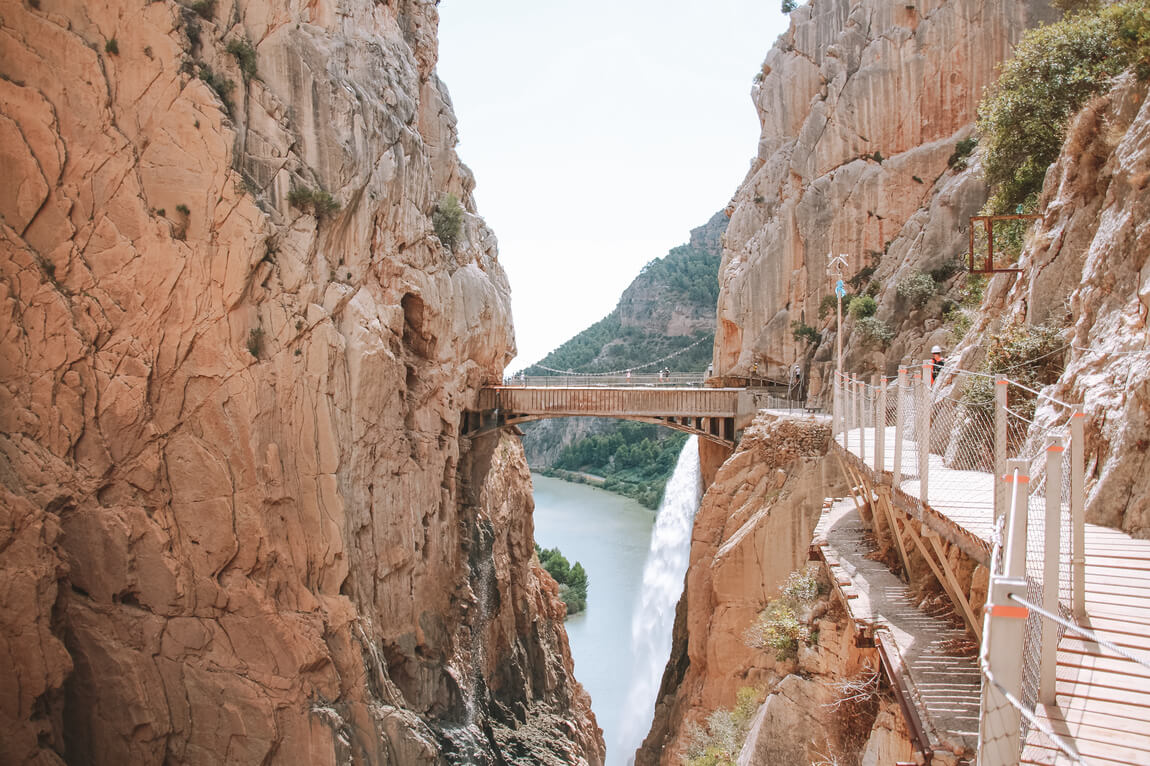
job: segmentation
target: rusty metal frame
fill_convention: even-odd
[[[970,273],[975,274],[1022,273],[1020,268],[994,268],[994,223],[998,221],[1015,220],[1037,220],[1043,217],[1039,214],[1013,214],[1011,215],[978,215],[970,217],[970,223],[968,265]],[[984,267],[977,268],[975,262],[975,228],[976,222],[981,223],[984,230],[987,234],[987,252]]]

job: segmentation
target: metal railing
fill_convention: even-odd
[[[920,366],[902,367],[896,379],[874,378],[869,384],[851,376],[836,376],[832,420],[834,439],[877,473],[890,472],[892,486],[917,495],[926,506],[932,498],[977,497],[980,492],[993,506],[989,535],[993,543],[990,586],[984,620],[981,662],[984,679],[979,764],[1016,764],[1028,729],[1034,727],[1072,759],[1084,763],[1071,744],[1054,734],[1035,712],[1036,705],[1055,701],[1057,643],[1067,629],[1103,646],[1109,645],[1072,621],[1085,619],[1084,418],[1080,407],[1061,402],[1007,378],[945,367],[936,376],[929,360]],[[1109,644],[1118,656],[1144,664],[1148,661]],[[1043,402],[1041,421],[1034,415],[1036,403]]]
[[[653,373],[638,373],[614,375],[593,375],[563,374],[523,376],[523,375],[510,376],[504,379],[503,385],[508,386],[537,387],[606,387],[653,386],[704,387],[706,376],[702,373],[686,373],[672,372],[667,374]]]

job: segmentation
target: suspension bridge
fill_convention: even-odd
[[[1016,764],[1150,764],[1150,541],[1084,522],[1084,418],[1080,407],[1060,402],[1010,380],[961,370],[943,370],[932,386],[933,368],[901,369],[897,380],[839,378],[834,385],[833,448],[849,477],[855,509],[837,507],[827,514],[816,533],[818,552],[830,566],[850,613],[877,633],[886,668],[923,763],[954,763],[954,753],[985,766]],[[926,622],[913,605],[871,610],[868,595],[879,601],[878,565],[858,551],[863,528],[888,550],[905,580],[932,576],[952,603],[979,654],[954,652],[955,632],[927,626],[917,635],[901,626]]]

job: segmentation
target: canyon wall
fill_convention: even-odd
[[[835,277],[847,279],[869,268],[880,285],[878,318],[892,325],[895,336],[885,352],[855,336],[848,317],[845,353],[847,369],[884,371],[905,357],[922,358],[926,349],[947,339],[938,321],[900,305],[894,287],[903,274],[942,266],[966,250],[969,216],[977,213],[988,193],[978,173],[948,163],[958,141],[971,135],[979,99],[1025,29],[1055,15],[1046,3],[999,0],[933,0],[904,4],[863,0],[814,0],[791,13],[791,25],[768,53],[751,94],[763,128],[752,168],[727,208],[731,218],[725,238],[714,360],[717,373],[745,374],[753,364],[803,364],[808,370],[810,395],[821,398],[833,348],[834,314],[820,316],[820,302],[833,293]],[[792,334],[795,321],[822,331],[823,341],[817,347]],[[849,256],[840,273],[829,269],[828,254]]]
[[[436,4],[419,0],[201,0],[195,3],[58,0],[0,0],[0,152],[7,181],[0,190],[0,661],[0,763],[293,763],[602,762],[603,745],[585,694],[575,682],[555,586],[534,561],[529,474],[517,440],[495,436],[473,444],[459,436],[460,413],[514,353],[507,280],[498,262],[495,238],[474,209],[472,176],[455,154],[455,116],[437,75]],[[437,237],[431,216],[447,192],[462,200],[464,223],[452,248]]]
[[[741,686],[764,687],[780,665],[769,652],[750,646],[745,635],[791,571],[803,568],[826,488],[835,481],[823,459],[830,444],[830,426],[809,421],[781,420],[762,414],[746,429],[735,453],[722,465],[705,493],[693,525],[689,567],[675,622],[671,656],[658,694],[653,726],[636,758],[636,764],[677,764],[690,741],[691,724],[700,724],[715,708],[731,707]]]
[[[1145,480],[1150,439],[1150,199],[1150,86],[1127,72],[1108,92],[1087,104],[1071,121],[1061,154],[1048,171],[1038,209],[1043,215],[1030,231],[1018,264],[1020,275],[1002,274],[989,281],[976,321],[956,351],[965,369],[977,369],[989,343],[1004,327],[1023,324],[1063,328],[1065,367],[1057,382],[1043,391],[1047,397],[1038,402],[1035,420],[1041,427],[1065,424],[1069,410],[1062,402],[1080,405],[1086,417],[1086,517],[1089,522],[1122,528],[1135,536],[1150,537],[1150,487]]]

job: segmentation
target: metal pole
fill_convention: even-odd
[[[1080,620],[1086,618],[1085,599],[1084,508],[1084,433],[1085,416],[1080,407],[1074,410],[1071,420],[1070,508],[1071,518],[1071,538],[1073,609],[1076,618]]]
[[[930,416],[929,385],[931,366],[930,360],[926,360],[922,365],[918,378],[918,400],[916,406],[917,423],[916,428],[916,437],[918,449],[918,468],[920,483],[919,497],[924,505],[928,505],[928,487],[930,432]]]
[[[992,575],[986,608],[982,662],[984,668],[992,673],[1001,688],[992,683],[984,683],[980,721],[978,762],[982,766],[1014,766],[1019,762],[1021,714],[1003,694],[1003,690],[1017,698],[1021,698],[1023,649],[1028,609],[1009,598],[1014,593],[1026,595],[1025,571],[1028,471],[1028,462],[1024,460],[1010,460],[1001,481],[1013,490],[1012,512],[1008,511],[1006,551],[1003,561],[1004,572]]]
[[[1008,384],[1006,377],[1000,374],[995,376],[994,433],[994,469],[996,477],[994,499],[994,517],[996,525],[1005,514],[1008,500],[1006,483],[1001,480],[1006,471],[1007,461]]]
[[[887,393],[887,381],[884,375],[878,382],[878,401],[875,416],[875,456],[874,467],[876,472],[881,474],[885,469],[885,440]]]
[[[1058,613],[1059,591],[1060,546],[1061,532],[1060,524],[1061,506],[1061,471],[1064,448],[1059,437],[1047,436],[1046,453],[1045,532],[1044,536],[1045,554],[1043,573],[1043,608],[1052,613]],[[1055,701],[1056,662],[1058,631],[1058,624],[1045,618],[1042,622],[1039,687],[1039,703],[1052,705]]]
[[[897,488],[901,485],[903,464],[903,448],[905,424],[904,398],[907,391],[908,376],[905,368],[901,364],[899,367],[896,394],[896,424],[894,450],[892,487]]]
[[[861,377],[857,379],[857,388],[860,402],[859,415],[859,455],[860,461],[864,466],[866,462],[866,453],[865,434],[867,422],[866,411],[868,396],[867,385]]]

